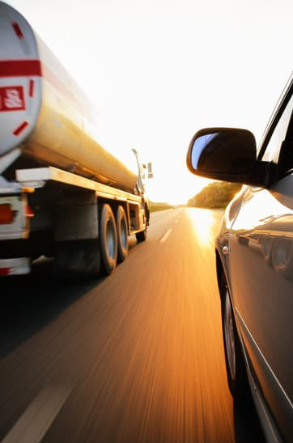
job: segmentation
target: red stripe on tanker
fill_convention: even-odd
[[[25,59],[23,60],[0,60],[0,78],[11,77],[23,77],[36,76],[40,77],[42,74],[41,64],[40,60],[29,60]]]
[[[29,125],[30,124],[26,121],[23,122],[23,123],[16,128],[13,132],[14,135],[17,136],[21,134]]]
[[[33,97],[34,93],[34,84],[35,84],[34,80],[30,80],[29,83],[29,97]]]
[[[24,36],[20,27],[18,24],[19,23],[14,22],[13,21],[12,26],[16,34],[19,39],[23,39],[24,37]]]

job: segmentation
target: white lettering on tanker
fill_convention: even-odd
[[[11,87],[0,87],[0,112],[14,111],[19,110],[25,110],[24,89],[22,86],[15,86]]]

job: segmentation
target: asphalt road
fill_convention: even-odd
[[[53,281],[50,276],[51,261],[41,261],[35,265],[31,276],[0,281],[1,312],[0,317],[0,438],[5,443],[94,442],[103,443],[130,442],[199,443],[264,442],[252,402],[246,406],[234,404],[227,387],[221,329],[220,304],[216,284],[214,254],[214,238],[222,215],[221,211],[190,209],[171,210],[153,214],[147,242],[137,245],[134,237],[129,239],[130,249],[128,258],[111,276],[97,280],[69,282]]]

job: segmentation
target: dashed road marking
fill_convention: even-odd
[[[25,411],[6,436],[2,441],[2,443],[15,443],[19,442],[26,443],[40,443],[72,391],[73,387],[55,385],[53,386],[49,386],[43,389]]]
[[[167,242],[166,241],[170,235],[172,231],[172,229],[169,229],[163,236],[160,240],[161,243]]]

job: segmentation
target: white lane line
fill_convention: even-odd
[[[160,240],[161,243],[167,242],[166,241],[170,235],[172,231],[172,229],[169,229],[163,236]]]
[[[49,386],[43,389],[33,401],[19,419],[6,436],[1,443],[40,443],[46,433],[72,391],[73,387],[61,386]]]

